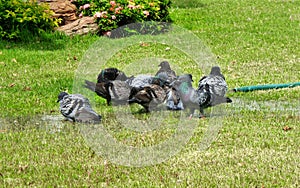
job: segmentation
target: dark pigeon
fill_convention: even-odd
[[[80,94],[69,94],[65,92],[61,92],[58,96],[58,100],[56,101],[60,103],[60,108],[59,108],[62,115],[68,120],[73,122],[90,123],[100,123],[102,117],[93,110],[90,104],[89,100]]]
[[[226,83],[224,75],[221,74],[221,72],[220,67],[216,66],[215,66],[213,67],[212,68],[210,74],[201,78],[198,83],[198,89],[196,90],[200,90],[207,85],[209,86],[209,91],[211,95],[211,99],[210,106],[213,106],[224,103],[231,103],[232,101],[230,98],[226,97],[225,96],[228,89],[227,83]]]
[[[107,105],[110,105],[112,101],[113,105],[126,104],[130,94],[131,87],[124,81],[118,80],[110,81],[99,83],[94,83],[90,81],[86,80],[85,81],[85,85],[83,86],[93,91],[99,96],[105,99],[106,99]]]
[[[82,85],[86,88],[94,92],[99,96],[102,98],[106,99],[106,100],[110,98],[110,96],[108,90],[108,84],[107,84],[108,82],[95,83],[87,80],[85,80],[85,85]],[[110,101],[109,99],[108,103],[108,105]]]
[[[158,106],[159,105],[164,103],[166,99],[166,93],[164,89],[158,85],[154,84],[150,84],[142,88],[132,88],[131,91],[130,95],[129,100],[128,99],[129,104],[136,103],[142,105],[146,111],[146,112],[150,112],[153,109],[157,108]]]
[[[114,81],[108,82],[106,87],[107,87],[110,98],[111,102],[112,100],[113,105],[121,105],[128,104],[129,94],[130,96],[131,87],[125,82],[120,80],[116,80]],[[108,104],[110,102],[109,100]]]
[[[124,81],[128,79],[128,78],[124,72],[116,68],[108,68],[101,70],[101,71],[98,76],[97,81],[97,83],[107,82],[108,81],[119,80]]]

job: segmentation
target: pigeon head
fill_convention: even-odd
[[[188,89],[192,87],[192,81],[193,83],[192,76],[191,74],[183,74],[185,75],[178,76],[176,80],[171,83],[171,85],[174,89],[179,90],[184,93],[185,93],[189,90]]]
[[[97,81],[98,83],[103,82],[116,80],[120,80],[124,81],[128,78],[127,77],[124,72],[121,71],[116,68],[108,68],[101,70],[101,71],[98,76]]]
[[[163,61],[158,65],[162,68],[165,69],[171,69],[170,65],[168,61]]]
[[[183,74],[185,75],[178,76],[177,80],[179,80],[181,82],[191,82],[189,83],[193,82],[192,75],[190,74]]]
[[[57,102],[61,101],[64,97],[65,96],[69,94],[65,92],[61,92],[58,96],[58,98]]]
[[[124,72],[120,71],[119,70],[116,80],[119,80],[124,81],[128,79],[128,78]]]
[[[212,67],[210,74],[215,75],[220,75],[221,73],[220,67],[216,66]]]

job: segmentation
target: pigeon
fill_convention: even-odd
[[[128,79],[128,78],[125,73],[116,68],[108,68],[101,70],[101,71],[98,76],[97,81],[97,83],[107,82],[108,81],[119,80],[124,81]]]
[[[101,119],[102,119],[101,115],[97,114],[92,108],[88,99],[83,96],[84,95],[78,94],[69,94],[65,92],[61,92],[58,96],[58,100],[56,101],[60,103],[60,108],[59,108],[61,113],[66,119],[67,120],[74,122],[89,123],[100,123]]]
[[[82,85],[86,88],[94,92],[99,96],[102,98],[107,99],[111,98],[110,97],[108,90],[108,84],[107,84],[108,82],[95,83],[88,80],[85,80],[85,85]],[[110,100],[107,100],[107,104],[109,105]]]
[[[230,98],[226,97],[225,96],[226,93],[228,89],[227,83],[226,83],[224,75],[221,74],[221,72],[220,67],[216,66],[212,67],[210,74],[201,78],[198,83],[198,86],[197,90],[200,90],[207,85],[209,85],[209,91],[211,95],[211,99],[210,106],[213,106],[224,103],[231,103],[232,101]]]
[[[83,86],[93,91],[99,96],[105,99],[106,99],[107,105],[110,105],[112,101],[114,105],[125,104],[127,103],[127,101],[129,98],[131,87],[124,81],[118,80],[110,81],[99,83],[94,83],[90,81],[86,80],[85,81],[85,85]]]
[[[204,117],[203,109],[208,108],[211,97],[209,91],[209,85],[207,84],[199,90],[195,90],[192,86],[192,82],[193,82],[191,74],[186,74],[178,77],[171,85],[174,88],[178,91],[181,100],[185,109],[190,109],[190,119],[193,115],[196,108],[200,110],[200,114],[199,118]]]
[[[164,89],[158,85],[154,84],[150,84],[142,88],[137,88],[135,87],[131,89],[129,100],[128,99],[129,104],[136,103],[142,105],[146,111],[147,112],[151,112],[149,111],[155,108],[159,105],[163,103],[166,99],[166,93]]]
[[[180,98],[179,92],[175,89],[175,88],[171,87],[167,89],[166,92],[167,97],[166,102],[166,106],[167,110],[184,110],[184,107],[181,99]]]
[[[124,81],[119,80],[115,80],[115,81],[108,82],[106,85],[107,90],[109,94],[108,104],[111,100],[113,104],[114,105],[121,105],[128,104],[128,100],[130,95],[131,87]]]
[[[176,75],[175,71],[172,70],[168,61],[163,61],[159,64],[160,68],[156,74],[155,75],[155,76],[163,78],[163,77],[170,83],[176,79]]]
[[[156,76],[148,75],[137,75],[139,76],[129,78],[125,81],[130,87],[135,88],[142,88],[149,85],[154,84],[158,85],[162,87],[169,85],[170,84],[163,79]]]

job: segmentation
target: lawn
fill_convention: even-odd
[[[106,106],[105,101],[86,90],[82,90],[92,101],[96,110],[103,116],[101,127],[79,125],[61,121],[62,118],[58,110],[57,95],[62,90],[73,92],[81,83],[75,82],[79,74],[92,46],[104,40],[96,36],[67,37],[59,34],[49,34],[43,38],[33,38],[26,42],[14,42],[0,41],[0,90],[1,94],[0,103],[0,187],[72,187],[76,186],[97,187],[300,187],[300,87],[243,93],[227,93],[233,100],[232,104],[225,105],[205,111],[211,117],[189,120],[179,112],[142,114],[135,113],[123,122],[118,121],[121,116],[131,111],[138,112],[141,106],[115,108]],[[175,0],[170,13],[175,25],[192,32],[215,55],[217,63],[221,68],[230,89],[237,87],[249,85],[300,82],[300,70],[300,1],[286,1],[206,0]],[[142,148],[157,145],[163,141],[175,137],[177,133],[183,133],[182,143],[183,147],[169,157],[160,156],[152,160],[153,164],[129,166],[114,161],[100,153],[93,144],[99,137],[102,126],[119,142],[132,147]],[[146,57],[162,57],[172,60],[172,67],[183,73],[188,72],[193,74],[196,86],[198,79],[209,72],[196,68],[190,57],[171,46],[169,51],[167,44],[142,44],[134,45],[112,56],[108,64],[119,67],[131,74],[138,70],[143,74],[146,68],[158,69],[156,62],[145,67],[138,67],[138,62],[132,63],[131,60]],[[144,159],[136,159],[134,153],[122,153],[129,158],[120,160],[132,165]],[[103,142],[108,151],[115,148],[110,148],[108,136]],[[180,147],[180,141],[176,147],[164,148],[169,152]],[[99,72],[102,67],[95,67],[91,72]],[[150,123],[158,121],[160,127],[155,127]],[[212,136],[212,140],[205,140],[207,135]],[[96,81],[96,77],[90,76],[89,79]],[[136,132],[130,129],[142,130]]]

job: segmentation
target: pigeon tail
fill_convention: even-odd
[[[228,97],[226,97],[226,103],[232,103],[233,102],[232,99],[231,99]]]
[[[96,85],[96,83],[86,80],[85,81],[85,85],[83,85],[84,87],[92,91],[95,91]]]

